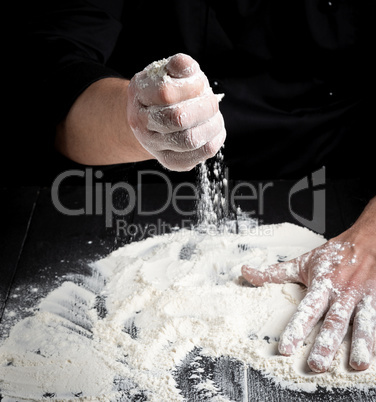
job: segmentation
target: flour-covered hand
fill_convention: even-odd
[[[131,79],[128,91],[128,105],[127,109],[128,121],[135,136],[144,148],[165,167],[171,170],[180,171],[190,170],[199,163],[215,155],[223,144],[226,136],[223,118],[218,105],[221,97],[214,94],[205,75],[201,70],[197,62],[189,56],[182,54],[178,54],[166,59],[152,63]]]
[[[242,274],[245,279],[257,287],[266,282],[280,283],[293,282],[301,283],[307,286],[307,292],[280,338],[279,351],[282,355],[292,355],[301,346],[316,324],[323,318],[322,324],[309,355],[308,364],[312,371],[319,372],[327,371],[352,322],[353,326],[350,358],[349,365],[356,370],[368,369],[375,354],[376,340],[376,199],[374,197],[353,226],[338,236],[330,240],[323,245],[293,260],[263,268],[254,269],[246,265],[242,266]]]

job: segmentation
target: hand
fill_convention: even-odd
[[[153,63],[133,77],[128,88],[128,122],[135,136],[144,148],[159,161],[162,165],[171,170],[182,171],[190,170],[199,163],[215,155],[224,142],[226,134],[222,115],[219,110],[218,104],[220,97],[212,92],[206,77],[192,58],[183,54],[177,54],[164,61]]]
[[[351,350],[349,365],[356,370],[366,370],[370,365],[376,344],[376,197],[370,203],[354,225],[349,229],[321,246],[293,260],[259,269],[243,266],[242,271],[244,278],[255,286],[259,286],[266,282],[280,283],[297,282],[307,286],[307,293],[280,338],[279,351],[282,355],[292,355],[303,342],[320,319],[325,316],[321,328],[309,355],[308,364],[312,371],[323,372],[328,370],[335,355],[345,336],[352,319],[353,324]]]

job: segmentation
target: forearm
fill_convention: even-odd
[[[55,143],[57,150],[70,159],[81,164],[92,165],[106,165],[120,163],[137,162],[153,158],[141,145],[135,137],[128,123],[127,116],[127,92],[129,81],[117,78],[106,78],[95,82],[86,89],[76,100],[64,120],[57,126]]]

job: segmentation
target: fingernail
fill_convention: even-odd
[[[353,342],[351,354],[351,365],[353,368],[360,369],[367,366],[368,367],[370,363],[371,357],[371,356],[367,343],[365,339],[359,338],[361,339],[357,339]]]
[[[287,344],[285,341],[279,343],[278,348],[280,354],[287,356],[294,354],[295,350],[294,346],[289,340]]]
[[[281,339],[279,343],[278,347],[280,354],[288,356],[294,354],[298,348],[299,348],[303,345],[303,341],[299,339],[294,338],[291,333],[290,335],[282,335]]]
[[[308,365],[312,371],[319,373],[324,372],[326,372],[329,368],[332,360],[330,356],[325,356],[317,354],[311,354],[308,359],[307,361]]]

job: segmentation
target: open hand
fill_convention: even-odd
[[[352,341],[349,365],[356,370],[365,370],[370,366],[376,343],[376,200],[374,198],[354,226],[321,246],[293,260],[258,269],[243,265],[242,270],[243,277],[255,286],[260,286],[266,282],[278,283],[297,282],[307,286],[307,293],[280,338],[279,351],[282,355],[292,355],[302,344],[318,321],[324,317],[322,325],[308,358],[308,364],[312,371],[323,372],[328,370],[335,355],[344,338],[353,318]]]
[[[153,63],[132,78],[128,90],[128,121],[136,137],[143,147],[165,167],[171,170],[180,171],[190,170],[199,163],[215,155],[223,144],[226,136],[223,118],[218,105],[220,97],[214,94],[205,75],[200,69],[199,64],[189,56],[182,54],[177,54],[165,60]]]

